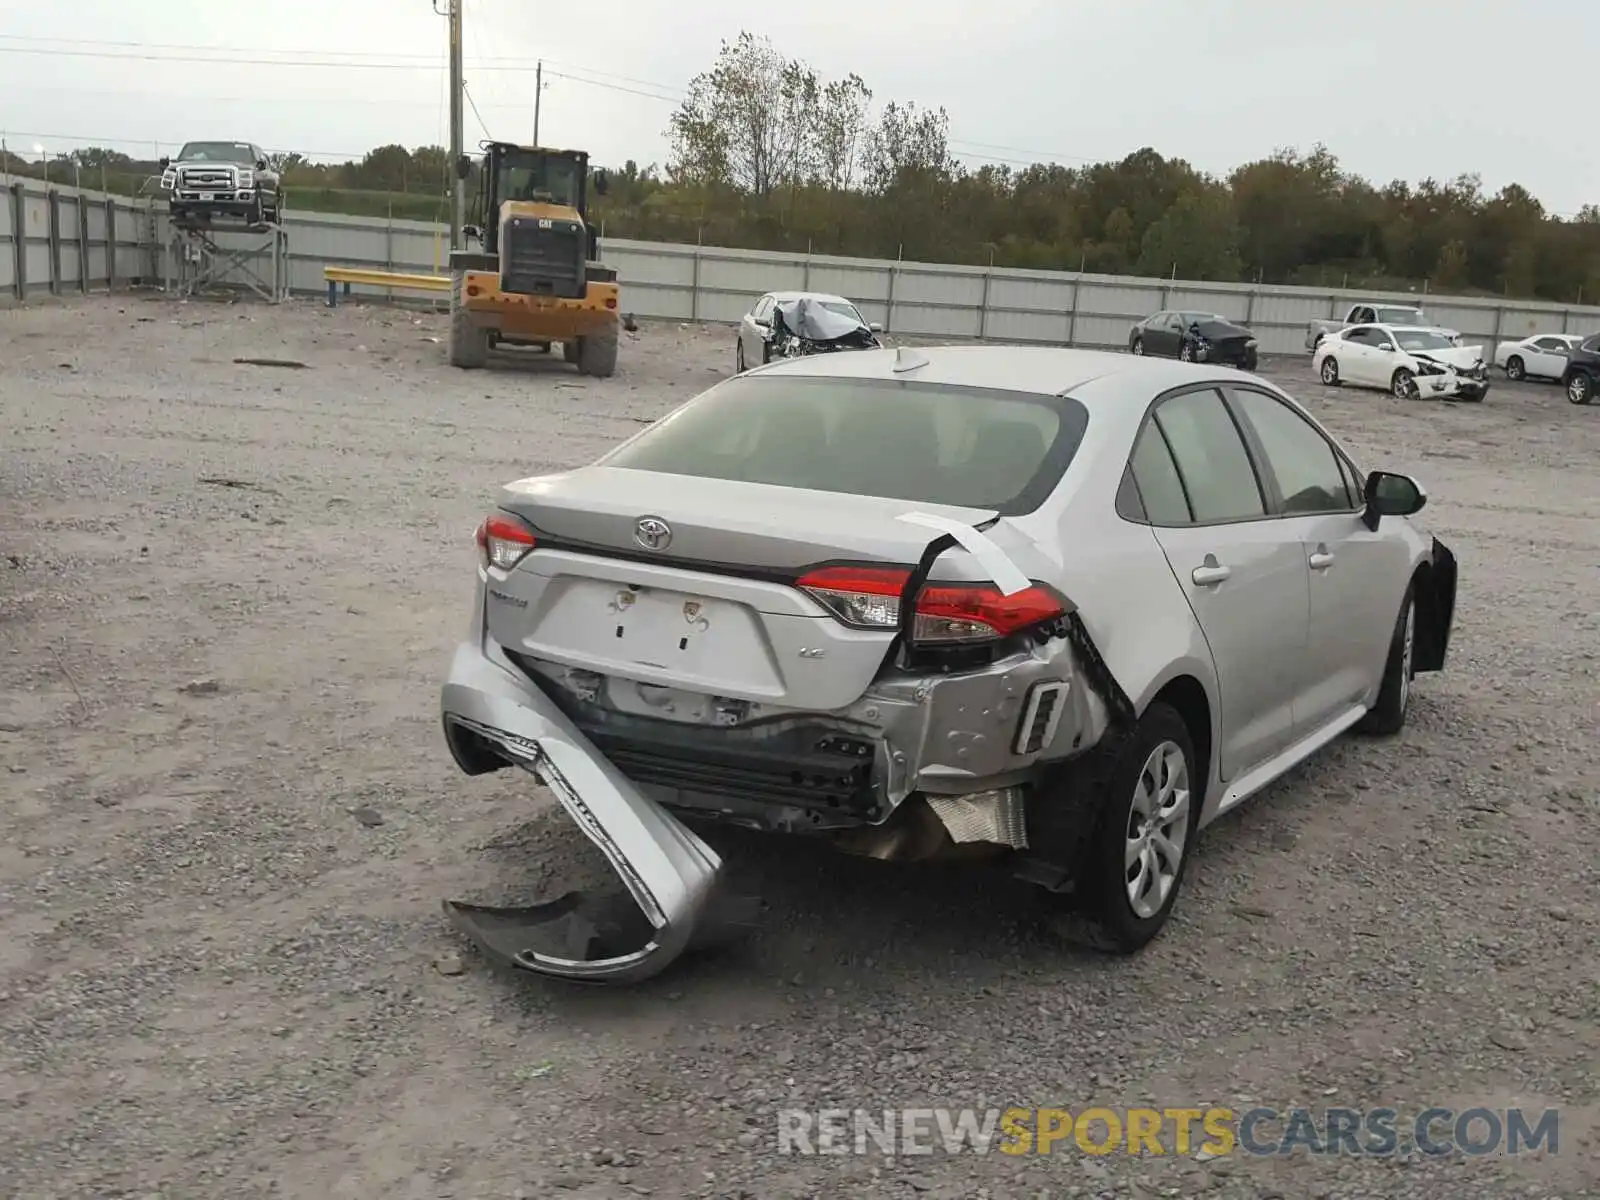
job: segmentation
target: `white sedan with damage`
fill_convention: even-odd
[[[1491,390],[1482,345],[1460,345],[1452,336],[1437,329],[1379,324],[1356,325],[1326,335],[1313,355],[1313,370],[1328,387],[1348,384],[1385,390],[1402,399],[1436,399],[1482,401]]]
[[[720,856],[695,827],[725,822],[782,837],[815,837],[875,858],[975,858],[1033,883],[1110,951],[1135,952],[1168,921],[1201,829],[1349,730],[1394,735],[1407,721],[1416,673],[1442,670],[1452,630],[1457,568],[1451,551],[1412,523],[1426,496],[1411,477],[1369,468],[1276,385],[1226,366],[1073,349],[952,346],[810,356],[759,367],[715,385],[586,467],[509,483],[480,527],[471,621],[441,690],[444,741],[467,776],[513,766],[536,774],[618,873],[622,890],[511,908],[447,901],[450,917],[493,957],[525,970],[590,980],[640,980],[708,937],[743,927],[750,901],[724,893]]]

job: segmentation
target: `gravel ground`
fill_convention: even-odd
[[[1303,358],[1267,365],[1365,455],[1423,478],[1433,498],[1420,519],[1458,552],[1463,582],[1449,670],[1421,680],[1410,726],[1393,742],[1346,739],[1206,834],[1169,932],[1137,959],[1116,962],[1062,945],[1037,923],[1026,894],[945,870],[899,869],[754,838],[731,844],[772,908],[749,942],[635,990],[593,991],[491,971],[443,922],[442,896],[542,898],[598,871],[587,843],[525,775],[465,780],[449,761],[436,725],[437,687],[471,595],[471,528],[501,480],[579,464],[723,375],[733,361],[729,330],[649,323],[625,340],[617,378],[585,381],[554,364],[467,374],[444,366],[438,314],[298,302],[281,308],[120,295],[0,313],[0,955],[0,1195],[23,1197],[1027,1197],[1592,1197],[1600,1095],[1597,710],[1600,408],[1572,408],[1555,387],[1498,385],[1485,405],[1401,404],[1379,393],[1320,388]],[[777,1108],[1089,1105],[1561,1107],[1559,1153],[1474,1159],[1050,1155],[802,1158],[777,1154]],[[246,355],[303,359],[305,371],[235,364]]]

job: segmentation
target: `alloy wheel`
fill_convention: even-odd
[[[1587,373],[1580,371],[1573,374],[1567,383],[1567,395],[1570,402],[1574,404],[1588,404],[1592,383]]]
[[[1513,356],[1508,362],[1506,366],[1506,373],[1508,378],[1513,381],[1519,381],[1524,378],[1525,370],[1522,361],[1519,357]]]
[[[1160,913],[1175,885],[1187,846],[1191,797],[1185,754],[1176,743],[1165,739],[1152,750],[1139,773],[1130,807],[1125,839],[1125,885],[1130,908],[1142,920]]]

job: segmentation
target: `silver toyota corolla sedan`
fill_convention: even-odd
[[[535,772],[608,859],[627,891],[512,910],[447,902],[455,922],[489,952],[527,970],[585,979],[639,980],[737,919],[741,908],[719,888],[720,858],[690,826],[699,819],[833,841],[879,859],[964,855],[994,860],[1072,910],[1103,947],[1126,954],[1145,945],[1169,918],[1198,831],[1347,730],[1391,735],[1404,725],[1415,673],[1443,669],[1455,608],[1456,560],[1412,523],[1426,496],[1410,477],[1368,469],[1270,381],[1218,367],[1074,349],[964,346],[833,355],[776,363],[720,382],[587,467],[510,483],[476,533],[480,554],[470,635],[458,646],[441,694],[445,740],[469,776],[511,765]]]

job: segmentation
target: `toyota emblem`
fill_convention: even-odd
[[[634,539],[642,547],[649,550],[662,550],[669,546],[673,535],[670,526],[662,519],[655,517],[642,517],[636,523],[634,531]]]

